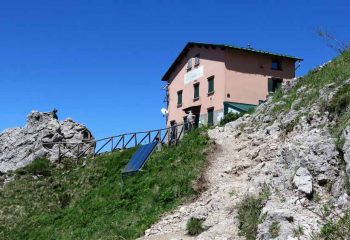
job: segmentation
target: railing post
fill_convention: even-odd
[[[113,152],[114,147],[113,136],[111,139],[111,152]]]
[[[151,135],[149,131],[148,133],[149,143],[151,143]]]
[[[135,138],[135,148],[137,145],[137,134],[136,133],[134,134]]]
[[[125,145],[124,147],[125,143],[124,135],[122,135],[122,145],[123,149],[125,149]]]

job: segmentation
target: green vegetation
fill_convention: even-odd
[[[199,219],[195,218],[190,218],[187,223],[186,227],[189,235],[190,235],[194,236],[199,234],[205,230],[202,225],[203,221]]]
[[[30,165],[22,169],[21,174],[16,175],[16,180],[4,186],[0,193],[0,239],[124,239],[134,239],[140,235],[165,212],[173,209],[181,203],[195,197],[196,193],[192,188],[191,182],[197,179],[205,167],[208,144],[208,137],[204,129],[195,129],[183,138],[179,145],[170,147],[164,146],[162,151],[155,153],[148,162],[142,172],[124,179],[124,184],[121,183],[121,170],[126,164],[136,149],[133,149],[103,155],[95,159],[87,159],[85,167],[73,161],[67,161],[62,165],[57,166],[49,164],[46,160],[37,160]],[[49,170],[51,174],[34,179],[32,173],[41,174]]]
[[[350,50],[344,52],[336,58],[319,70],[318,71],[312,70],[304,77],[300,79],[294,88],[286,96],[280,89],[274,94],[273,99],[274,102],[279,102],[284,103],[278,105],[274,108],[272,113],[276,116],[278,114],[286,111],[290,109],[293,103],[297,98],[301,99],[300,103],[295,106],[296,110],[309,105],[319,100],[320,89],[322,89],[325,85],[333,83],[337,86],[339,86],[344,83],[344,81],[350,78]],[[298,93],[298,90],[305,86],[307,87],[306,91]]]
[[[249,111],[237,113],[233,112],[229,112],[221,119],[219,124],[220,126],[224,126],[225,124],[236,120],[241,117],[245,114],[252,114],[255,110],[255,108],[251,108],[249,109],[247,110]]]
[[[329,208],[330,207],[325,206],[322,215],[323,219],[325,223],[321,229],[320,233],[317,237],[317,239],[333,240],[334,239],[350,239],[350,209],[346,210],[344,214],[345,215],[340,216]],[[334,216],[337,216],[338,220],[334,220]]]
[[[36,159],[30,164],[22,168],[16,170],[16,173],[22,175],[26,174],[39,175],[47,176],[51,175],[51,164],[49,160],[45,158],[40,158]]]
[[[240,236],[245,236],[247,240],[256,240],[257,229],[258,225],[261,221],[260,217],[263,206],[270,194],[269,190],[266,185],[262,190],[257,196],[251,195],[246,196],[241,202],[238,206],[237,214],[238,216],[240,233],[239,231]]]
[[[226,114],[220,121],[220,126],[224,126],[225,124],[236,120],[242,116],[244,115],[242,113],[238,113],[230,112]]]
[[[298,227],[294,228],[293,231],[293,235],[294,237],[299,239],[300,237],[304,235],[304,230],[302,226],[298,225]]]
[[[337,147],[341,149],[343,145],[342,132],[345,127],[349,125],[350,115],[350,85],[344,85],[341,89],[337,91],[337,92],[332,99],[330,103],[327,107],[326,110],[336,119],[336,123],[331,129],[332,134],[336,137],[337,141]]]
[[[278,222],[272,222],[269,228],[269,231],[271,238],[276,238],[280,235],[279,234],[280,227]]]

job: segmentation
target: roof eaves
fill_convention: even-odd
[[[279,57],[288,58],[292,59],[296,61],[300,61],[304,60],[302,58],[298,58],[290,55],[286,55],[268,52],[266,51],[258,50],[250,48],[239,47],[231,45],[223,44],[215,44],[199,42],[188,42],[180,53],[171,65],[167,71],[162,78],[162,81],[167,81],[170,74],[176,66],[178,63],[187,52],[189,47],[191,46],[198,45],[214,47],[223,48],[228,48],[245,51],[273,56]]]

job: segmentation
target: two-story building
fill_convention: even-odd
[[[185,117],[189,111],[196,115],[196,122],[200,122],[204,124],[217,124],[223,116],[230,111],[237,112],[245,111],[257,105],[262,101],[266,100],[268,94],[275,91],[281,84],[284,80],[295,78],[296,63],[302,61],[302,59],[291,56],[256,50],[249,48],[244,48],[221,44],[213,44],[189,42],[184,48],[172,64],[161,80],[167,82],[167,107],[168,111],[167,120],[167,126],[184,122]]]

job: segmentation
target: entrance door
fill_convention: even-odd
[[[189,130],[187,116],[186,116],[184,117],[183,118],[184,126],[184,130],[187,131]]]
[[[281,87],[282,83],[283,80],[278,78],[269,78],[268,81],[268,89],[269,93],[273,93],[274,92]]]
[[[208,125],[214,125],[214,108],[209,108],[208,111]]]
[[[200,116],[201,106],[192,106],[194,107],[190,107],[185,109],[184,110],[186,114],[186,117],[189,111],[191,111],[194,116],[195,114],[195,118],[194,127],[198,127],[199,126],[199,122]],[[187,121],[184,117],[184,124]]]
[[[195,120],[194,127],[197,128],[199,127],[200,114],[198,113],[196,113],[195,116]]]

